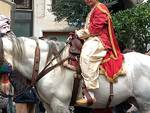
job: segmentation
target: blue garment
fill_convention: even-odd
[[[17,71],[13,71],[10,76],[9,79],[10,77],[10,81],[14,88],[14,93],[15,97],[14,98],[14,102],[19,103],[33,103],[37,102],[38,98],[37,97],[36,92],[34,88],[30,89],[32,88],[28,88],[29,86],[27,83],[28,80],[27,79],[23,77],[23,75]]]
[[[31,88],[27,88],[27,89],[23,91],[23,94],[22,92],[19,96],[18,94],[14,99],[14,102],[19,103],[36,103],[38,100],[37,96],[35,92],[35,89]]]

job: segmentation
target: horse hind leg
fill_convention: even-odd
[[[140,112],[141,113],[150,113],[150,104],[144,104],[143,106],[139,108]]]
[[[139,95],[135,97],[136,101],[138,105],[138,110],[139,108],[140,113],[150,113],[150,97],[149,99],[150,95],[149,94],[150,92],[148,92],[148,93],[143,91],[143,92],[141,95],[139,92]],[[149,88],[147,88],[147,91],[149,91]]]
[[[150,113],[150,102],[141,102],[139,105],[139,109],[140,113]]]

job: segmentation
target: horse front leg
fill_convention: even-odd
[[[52,113],[70,113],[69,106],[65,103],[61,102],[59,99],[55,98],[53,99],[52,99],[51,103]]]
[[[43,105],[45,109],[45,113],[53,113],[51,108],[49,104],[43,103]]]

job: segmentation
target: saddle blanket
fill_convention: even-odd
[[[101,74],[105,75],[107,79],[111,82],[117,81],[116,80],[116,78],[121,75],[125,75],[125,70],[123,66],[124,61],[124,57],[122,53],[118,53],[118,58],[115,58],[111,55],[113,54],[112,51],[109,51],[104,58],[100,66],[100,74]]]

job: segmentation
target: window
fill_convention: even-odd
[[[33,15],[31,11],[24,11],[20,10],[22,11],[16,11],[15,14],[15,25],[14,29],[15,27],[14,31],[17,37],[18,36],[28,36],[26,37],[32,36],[33,28],[33,20],[32,22]]]
[[[56,4],[56,0],[52,0],[52,9],[57,6],[55,6]]]
[[[22,36],[26,36],[28,37],[33,35],[33,17],[32,2],[34,0],[14,0],[14,1],[16,4],[15,19],[14,33],[15,33],[17,37]]]
[[[14,1],[16,4],[16,8],[19,9],[32,9],[32,0],[14,0]]]

